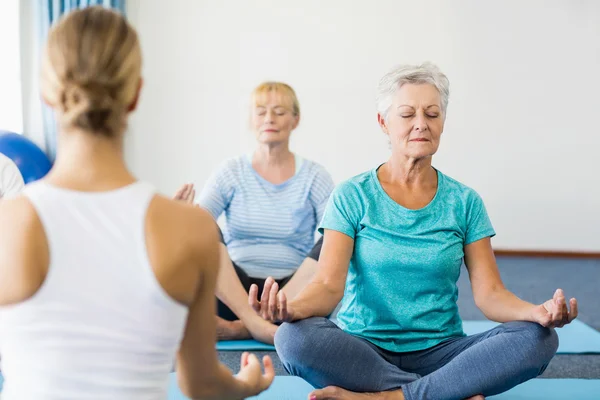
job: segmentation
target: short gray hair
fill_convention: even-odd
[[[440,94],[442,112],[445,117],[448,104],[449,96],[449,80],[441,71],[437,66],[429,62],[426,62],[420,65],[400,65],[395,67],[385,75],[382,78],[379,82],[376,101],[377,107],[377,111],[386,119],[393,100],[393,96],[399,88],[405,84],[433,84]]]

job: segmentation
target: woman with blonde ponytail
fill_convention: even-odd
[[[135,31],[120,14],[98,6],[71,12],[51,29],[44,53],[42,69],[42,97],[55,111],[59,127],[57,160],[47,177],[27,186],[20,196],[0,201],[0,353],[5,381],[2,399],[161,399],[167,398],[168,377],[175,362],[181,392],[192,398],[242,399],[260,393],[272,383],[274,373],[271,359],[264,357],[264,375],[260,361],[253,355],[243,354],[240,372],[235,376],[219,362],[215,349],[214,293],[219,261],[219,235],[215,222],[206,211],[159,195],[151,185],[140,181],[127,169],[122,154],[128,115],[135,110],[142,85],[140,45]]]

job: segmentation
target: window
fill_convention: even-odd
[[[20,0],[0,0],[0,130],[4,130],[22,133],[23,129],[22,97],[21,88],[20,33]]]

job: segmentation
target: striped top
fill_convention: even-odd
[[[225,212],[225,223],[223,227],[223,235],[231,258],[234,263],[245,270],[248,275],[255,278],[265,278],[269,276],[278,279],[292,275],[302,262],[314,245],[317,226],[321,219],[328,200],[334,186],[331,176],[320,164],[304,159],[297,168],[294,176],[280,184],[272,184],[260,176],[252,167],[251,158],[246,154],[224,162],[209,179],[199,196],[198,202],[200,206],[206,209],[217,219]]]
[[[11,159],[0,153],[0,198],[16,196],[24,188],[24,181],[19,169],[18,168]]]

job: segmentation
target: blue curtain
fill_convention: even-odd
[[[60,17],[72,10],[89,6],[100,5],[109,8],[115,9],[125,15],[125,0],[38,0],[38,12],[40,20],[38,25],[40,29],[40,42],[42,46],[45,45],[47,34],[52,24],[57,21]],[[56,154],[56,144],[57,130],[56,121],[52,110],[44,104],[42,104],[42,109],[46,152],[51,161],[54,161]]]

